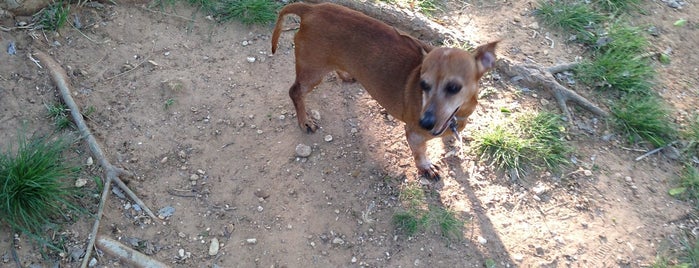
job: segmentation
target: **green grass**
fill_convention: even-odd
[[[62,103],[56,103],[52,104],[46,104],[45,106],[47,110],[49,118],[53,119],[56,129],[60,130],[72,128],[73,124],[69,116],[70,111],[66,105]]]
[[[219,21],[224,22],[232,20],[237,20],[242,22],[245,24],[260,24],[272,22],[277,18],[277,9],[279,8],[279,4],[275,1],[265,0],[223,0],[213,5],[212,14]]]
[[[35,19],[43,30],[56,31],[66,24],[68,20],[70,9],[70,5],[65,5],[60,1],[54,2],[47,7],[43,9],[35,15]]]
[[[474,138],[475,142],[474,150],[485,161],[501,170],[515,172],[521,177],[529,167],[545,169],[556,171],[568,164],[567,156],[571,151],[570,147],[563,139],[565,132],[561,116],[547,112],[542,112],[535,114],[523,114],[511,122],[505,122],[495,126],[489,131],[477,133]]]
[[[537,14],[544,24],[568,32],[576,34],[581,42],[588,44],[596,42],[596,30],[603,21],[605,16],[595,10],[589,4],[581,3],[570,3],[563,1],[540,1]]]
[[[690,120],[686,127],[683,129],[682,134],[683,138],[688,142],[683,152],[691,157],[699,157],[699,114],[694,114],[690,119]]]
[[[416,183],[403,185],[399,197],[404,209],[393,214],[392,221],[397,230],[411,237],[419,231],[434,230],[447,240],[458,240],[462,238],[463,228],[465,221],[458,218],[455,212],[446,209],[441,207],[428,205],[423,189]]]
[[[610,27],[609,32],[601,39],[606,41],[597,42],[595,49],[592,53],[592,59],[585,61],[576,68],[577,76],[583,83],[602,89],[638,94],[649,94],[652,90],[652,82],[656,73],[648,58],[643,57],[649,44],[642,31],[638,28],[618,23]]]
[[[679,187],[673,188],[669,190],[669,194],[674,197],[693,201],[698,208],[699,206],[699,170],[695,167],[691,165],[687,164],[683,169],[680,174],[679,179]]]
[[[616,102],[611,107],[611,111],[614,117],[613,120],[615,124],[628,138],[631,143],[635,143],[644,140],[657,147],[665,145],[677,138],[677,131],[675,126],[670,118],[670,111],[659,97],[652,95],[643,95],[641,96],[627,96]]]
[[[20,135],[17,150],[7,149],[0,157],[0,215],[0,219],[14,229],[20,230],[39,241],[47,241],[42,239],[44,227],[48,225],[52,225],[68,216],[72,212],[78,212],[82,210],[72,201],[76,193],[66,180],[75,177],[77,169],[63,162],[63,152],[68,148],[69,144],[65,139],[33,138],[28,140]]]
[[[639,7],[641,0],[600,0],[595,2],[596,6],[605,11],[613,13],[617,13],[630,10],[630,9]]]

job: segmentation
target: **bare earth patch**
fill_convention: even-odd
[[[270,53],[271,25],[247,26],[238,23],[216,24],[186,6],[175,7],[179,16],[165,15],[138,4],[73,8],[71,12],[84,20],[82,32],[66,27],[57,34],[15,30],[0,33],[0,147],[11,146],[23,124],[30,133],[46,133],[53,130],[44,105],[58,102],[56,90],[45,69],[40,69],[27,56],[32,47],[48,52],[69,72],[77,104],[84,108],[95,107],[87,122],[113,164],[137,174],[127,184],[155,211],[172,206],[174,212],[162,222],[149,219],[130,201],[113,194],[108,201],[100,232],[174,267],[334,267],[357,266],[380,267],[482,267],[490,259],[499,267],[617,267],[638,267],[652,264],[657,252],[678,246],[675,235],[697,227],[692,205],[668,196],[682,164],[663,151],[637,162],[633,159],[652,148],[629,148],[622,137],[611,135],[604,122],[581,110],[575,112],[569,138],[576,147],[575,164],[561,176],[534,172],[516,183],[479,161],[478,156],[468,152],[463,160],[446,153],[454,149],[450,141],[433,140],[430,151],[448,175],[437,185],[424,185],[430,204],[454,210],[466,222],[462,240],[448,240],[432,229],[407,238],[391,224],[392,215],[402,208],[397,194],[406,182],[419,181],[404,135],[402,123],[392,119],[358,84],[346,84],[330,75],[308,98],[308,105],[320,114],[321,130],[311,136],[299,130],[287,92],[295,76],[291,31],[283,33],[276,56]],[[530,1],[481,2],[468,4],[450,3],[438,18],[463,31],[478,44],[498,38],[504,39],[497,52],[512,58],[532,61],[546,66],[573,61],[583,50],[562,36],[537,26]],[[657,65],[660,76],[656,89],[676,108],[679,123],[698,108],[698,28],[692,20],[699,11],[691,2],[680,9],[671,8],[658,0],[643,3],[649,13],[632,18],[638,25],[654,25],[661,33],[650,41],[661,51],[672,48],[670,65]],[[523,111],[545,109],[560,113],[551,95],[533,88],[525,93],[495,72],[484,79],[482,88],[490,91],[472,117],[466,134],[484,130],[506,115],[499,110]],[[49,234],[64,239],[65,255],[42,257],[40,248],[27,237],[19,236],[17,255],[23,267],[79,266],[80,251],[87,241],[92,219],[88,217]],[[12,266],[13,233],[5,225],[0,232],[0,266]],[[96,206],[99,198],[93,177],[102,173],[94,166],[86,166],[86,205]],[[113,267],[120,261],[110,255],[96,255],[99,266]],[[308,158],[297,157],[294,149],[302,142],[313,149]],[[89,156],[84,145],[72,155],[83,164]],[[690,19],[688,27],[676,27],[671,24],[678,18]],[[215,237],[221,249],[212,257],[208,250]],[[18,54],[9,56],[5,49],[14,40]],[[13,26],[16,21],[4,20],[5,27]],[[595,100],[593,91],[580,92]]]

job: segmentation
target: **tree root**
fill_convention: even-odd
[[[82,263],[81,267],[87,267],[97,234],[104,208],[104,205],[109,194],[111,183],[113,182],[120,188],[150,216],[155,220],[159,219],[154,214],[124,183],[118,176],[133,176],[130,172],[114,166],[109,162],[86,124],[82,115],[77,105],[74,101],[72,97],[67,75],[64,69],[51,57],[42,51],[36,50],[34,54],[48,69],[56,85],[59,89],[61,97],[70,110],[73,119],[79,130],[80,134],[86,141],[92,153],[104,170],[105,176],[103,183],[103,189],[95,221],[89,238],[90,240],[86,249],[86,253]]]
[[[380,19],[385,22],[411,34],[419,39],[437,42],[442,42],[449,39],[459,42],[468,42],[464,35],[443,26],[418,13],[379,2],[350,0],[305,0],[312,3],[330,2],[345,6],[364,13],[369,16]],[[497,70],[511,77],[520,83],[529,87],[535,88],[539,87],[550,92],[556,99],[559,107],[567,116],[568,120],[572,120],[571,113],[567,106],[567,102],[571,101],[597,116],[608,117],[608,113],[590,101],[557,82],[553,74],[574,68],[578,64],[574,63],[565,64],[547,68],[535,65],[517,62],[500,56],[496,66]]]

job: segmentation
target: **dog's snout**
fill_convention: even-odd
[[[426,111],[421,118],[420,117],[419,123],[421,127],[427,130],[429,130],[433,129],[436,123],[436,118],[433,112],[431,111]]]

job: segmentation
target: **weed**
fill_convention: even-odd
[[[164,109],[166,110],[170,108],[175,102],[175,100],[171,98],[167,99],[164,103]]]
[[[653,95],[643,95],[639,96],[627,96],[616,102],[611,106],[611,110],[615,124],[628,136],[630,142],[634,143],[642,139],[646,140],[656,147],[664,146],[677,137],[676,127],[669,118],[670,111],[665,105],[660,98]]]
[[[52,4],[45,8],[40,12],[35,15],[35,20],[37,20],[42,29],[52,31],[56,31],[62,27],[68,20],[70,9],[69,5],[65,5],[60,1]]]
[[[542,161],[545,167],[553,171],[558,171],[560,167],[568,164],[567,155],[571,150],[570,146],[563,140],[565,133],[565,128],[562,120],[560,116],[549,112],[541,112],[535,115],[525,115],[520,121],[524,132],[532,141],[529,143],[531,151],[535,152],[536,159]]]
[[[20,134],[18,149],[13,153],[11,149],[0,155],[0,212],[2,220],[13,228],[20,230],[42,242],[47,241],[42,239],[42,227],[53,224],[59,216],[64,217],[70,212],[78,212],[82,211],[72,201],[76,193],[68,184],[64,183],[64,179],[72,177],[76,174],[77,169],[66,164],[63,160],[62,154],[67,149],[69,144],[64,138],[60,138],[52,140],[48,138],[33,138],[28,140]]]
[[[223,22],[235,19],[247,24],[258,24],[272,22],[277,18],[277,9],[279,8],[279,4],[275,1],[263,0],[223,0],[218,3],[213,5],[213,14],[218,20]],[[199,2],[209,2],[205,0],[196,1]]]
[[[424,216],[420,216],[416,211],[401,211],[394,214],[392,218],[392,222],[396,227],[399,230],[405,233],[406,235],[411,236],[415,234],[424,224]]]
[[[537,14],[545,24],[579,35],[581,41],[588,44],[596,42],[596,35],[594,30],[603,20],[604,16],[596,11],[589,5],[582,3],[569,4],[562,1],[540,1]]]
[[[671,196],[682,198],[696,202],[699,202],[699,170],[695,167],[691,165],[686,165],[681,172],[679,178],[679,182],[680,186],[676,188],[672,188],[669,192]],[[699,203],[697,203],[698,208],[699,207]]]
[[[438,228],[441,235],[449,240],[461,238],[464,221],[457,218],[455,213],[440,207],[434,206],[428,206],[424,191],[418,183],[409,183],[404,186],[399,195],[400,200],[406,209],[395,213],[392,218],[392,222],[397,229],[410,236],[414,235],[417,231],[434,228]]]
[[[59,130],[67,129],[73,127],[73,124],[68,115],[70,111],[66,105],[62,103],[56,103],[54,104],[46,104],[45,106],[47,109],[49,117],[53,119],[56,127]]]

